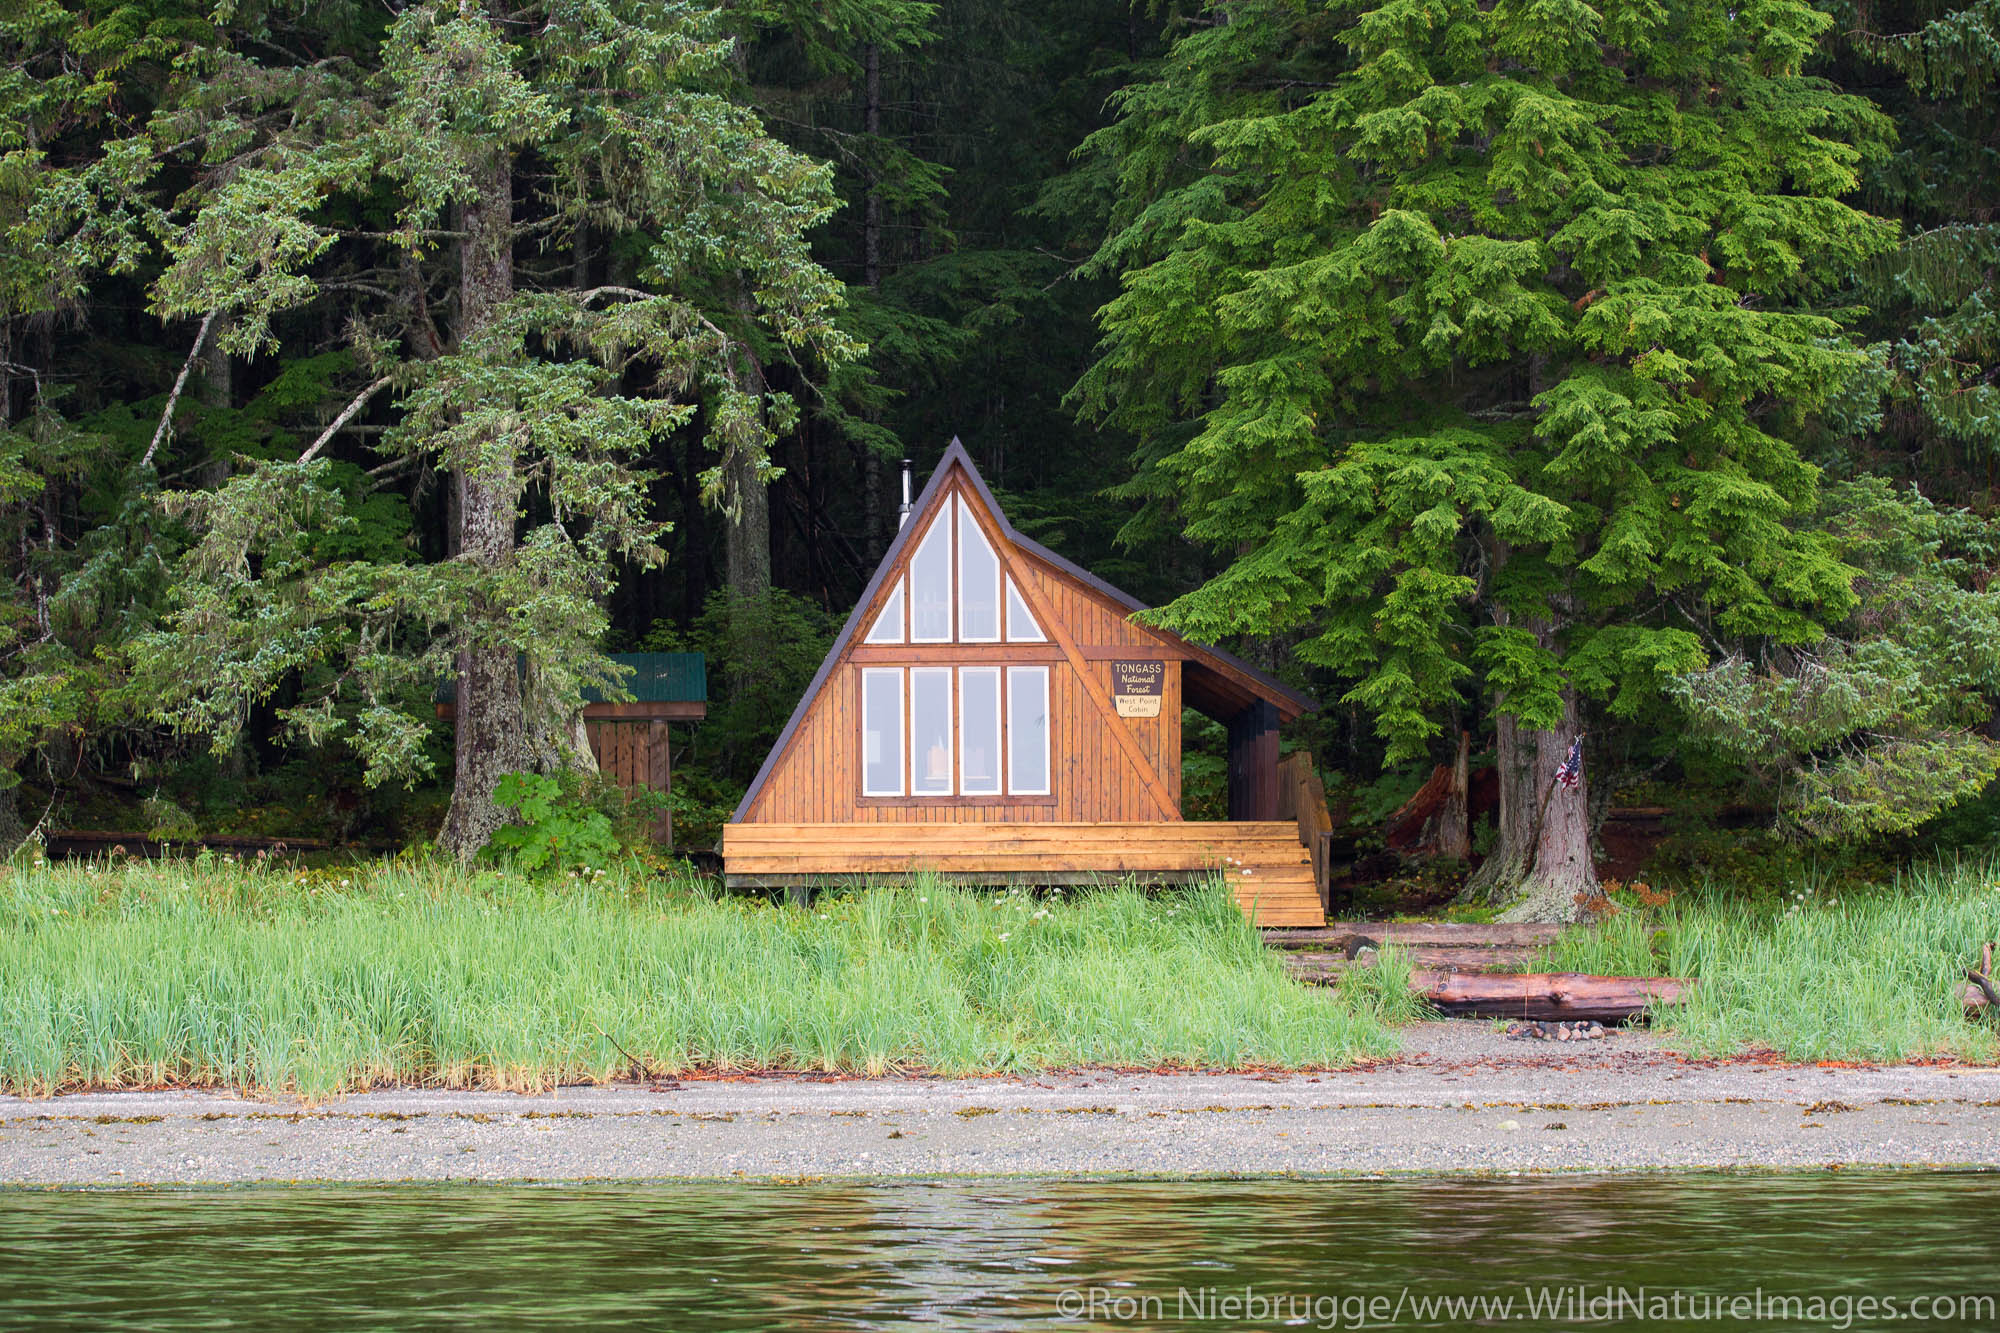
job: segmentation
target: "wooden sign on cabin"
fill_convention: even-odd
[[[1135,660],[1114,660],[1111,665],[1113,698],[1117,714],[1123,718],[1152,718],[1160,716],[1163,699],[1166,662],[1158,660],[1139,659]]]
[[[722,843],[726,881],[733,886],[793,887],[933,872],[967,883],[1076,883],[1129,876],[1155,882],[1224,873],[1243,904],[1265,925],[1321,924],[1324,902],[1296,821],[1278,815],[1278,727],[1316,704],[1224,652],[1133,621],[1143,604],[1013,529],[963,447],[954,439],[728,825]],[[1230,821],[1184,822],[1180,808],[1183,707],[1222,720],[1229,734]]]

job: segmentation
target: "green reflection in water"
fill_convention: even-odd
[[[1481,1322],[1463,1311],[1419,1315],[1412,1302],[1440,1297],[1514,1298],[1514,1318],[1483,1321],[1504,1328],[1836,1328],[1844,1299],[1992,1296],[2000,1233],[1991,1224],[2000,1178],[1988,1174],[1813,1174],[1338,1181],[1044,1182],[287,1189],[0,1193],[0,1326],[11,1328],[376,1328],[581,1325],[689,1330],[1053,1326],[1118,1328],[1353,1327],[1365,1301],[1379,1298],[1372,1327],[1457,1328]],[[1572,1305],[1552,1317],[1527,1318],[1530,1286],[1552,1298],[1580,1285],[1595,1300],[1609,1287],[1691,1300],[1752,1295],[1831,1302],[1825,1318],[1646,1319]],[[1929,1330],[2000,1328],[1992,1305],[1922,1322]],[[1282,1303],[1249,1310],[1253,1318],[1189,1318],[1247,1292]],[[1887,1326],[1881,1313],[1844,1321],[1855,1329]]]

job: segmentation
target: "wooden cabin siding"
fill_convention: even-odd
[[[1047,625],[1048,644],[961,645],[944,655],[934,645],[864,647],[869,665],[888,666],[917,661],[965,666],[1006,665],[1010,652],[1037,655],[1050,670],[1050,752],[1052,797],[1009,801],[993,798],[872,799],[861,796],[859,670],[850,653],[834,667],[743,819],[748,822],[841,823],[1125,822],[1162,819],[1146,782],[1109,729],[1124,726],[1169,795],[1176,819],[1181,790],[1181,661],[1165,639],[1128,621],[1126,611],[1033,560],[1017,558],[1016,566],[1084,655],[1087,667],[1105,695],[1111,694],[1115,654],[1129,649],[1133,657],[1160,656],[1165,666],[1161,712],[1156,718],[1107,718],[1082,685]],[[860,624],[870,624],[893,586],[887,583],[864,609]]]
[[[1052,799],[1007,800],[992,798],[934,798],[902,802],[861,797],[859,668],[845,661],[836,666],[746,817],[746,822],[831,823],[1129,822],[1159,819],[1144,782],[1109,732],[1109,725],[1125,726],[1178,805],[1180,793],[1181,695],[1179,661],[1168,660],[1159,718],[1104,718],[1090,700],[1067,661],[1050,663],[1051,773]],[[1111,659],[1086,663],[1107,693],[1111,686]]]
[[[629,793],[648,789],[666,794],[671,788],[671,759],[668,721],[661,717],[593,717],[590,710],[606,708],[600,704],[585,710],[586,735],[600,772]],[[665,846],[672,846],[672,813],[663,809],[653,819],[650,832],[654,841]]]
[[[1223,876],[1245,909],[1268,924],[1318,924],[1322,909],[1314,863],[1294,821],[1188,823],[1180,818],[1183,708],[1228,722],[1263,700],[1282,721],[1315,704],[1226,654],[1132,621],[1138,602],[1011,528],[961,445],[953,442],[723,834],[726,883],[791,889],[934,870],[971,883],[1081,883],[1130,874],[1151,882]],[[863,673],[872,669],[1023,667],[1048,670],[1049,794],[870,797],[864,794]],[[905,623],[872,644],[868,636],[891,599],[914,614],[912,561],[927,550],[938,523],[976,524],[985,542],[968,547],[963,525],[951,529],[951,585],[943,593],[954,620],[942,642],[914,642]],[[960,582],[968,577],[965,551],[986,549],[1041,629],[1040,641],[1004,637],[1016,614],[1003,593],[998,627],[983,616],[990,565],[979,555],[979,630],[1001,634],[999,642],[970,638]],[[998,733],[982,696],[980,745],[997,735],[1003,751],[993,757],[1011,785],[1012,690],[1003,675]],[[902,679],[905,721],[897,752],[905,786],[924,737],[912,721],[914,676]],[[952,745],[956,788],[965,785],[964,675],[953,677]],[[1153,717],[1120,716],[1120,688],[1159,706]],[[1118,671],[1120,661],[1158,663],[1159,670]]]
[[[1180,881],[1220,874],[1245,912],[1267,926],[1320,926],[1325,918],[1309,852],[1300,844],[1295,822],[1168,822],[1148,820],[1116,823],[1008,822],[956,828],[858,823],[732,824],[723,831],[727,882],[737,888],[880,881],[914,873],[933,872],[967,884],[1086,883],[1129,876],[1144,881]]]

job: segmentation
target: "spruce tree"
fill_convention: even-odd
[[[1926,2],[1836,9],[1845,38],[1837,73],[1855,79],[1896,120],[1896,151],[1868,174],[1864,196],[1876,210],[1905,222],[1902,243],[1863,272],[1857,296],[1871,308],[1864,330],[1880,339],[1889,411],[1878,424],[1880,442],[1869,462],[1926,485],[1931,494],[1975,501],[1990,510],[2000,499],[2000,274],[2000,0],[1958,4]]]
[[[1461,691],[1477,690],[1493,719],[1502,794],[1497,842],[1475,885],[1519,917],[1566,918],[1594,893],[1586,780],[1557,780],[1570,753],[1586,755],[1585,708],[1628,719],[1655,705],[1669,681],[1747,643],[1808,644],[1852,604],[1854,572],[1806,521],[1817,511],[1819,475],[1792,444],[1793,431],[1862,365],[1839,320],[1817,309],[1847,274],[1892,243],[1894,229],[1845,202],[1888,133],[1872,106],[1802,72],[1829,20],[1805,0],[1650,4],[1569,0],[1392,0],[1376,5],[1241,0],[1208,6],[1088,149],[1114,165],[1125,200],[1095,260],[1124,284],[1101,314],[1101,355],[1076,392],[1083,413],[1137,434],[1146,523],[1174,523],[1231,559],[1225,572],[1159,612],[1162,622],[1196,636],[1299,634],[1299,658],[1344,679],[1398,759],[1423,754]]]
[[[1809,440],[1813,458],[1854,479],[1828,488],[1820,526],[1859,571],[1861,604],[1812,647],[1728,657],[1675,683],[1674,693],[1693,739],[1735,759],[1775,802],[1782,829],[1818,840],[1852,841],[1909,831],[1988,785],[1999,765],[2000,584],[1994,584],[1995,532],[1991,519],[2000,451],[2000,191],[2000,2],[1837,6],[1827,71],[1845,86],[1864,92],[1896,121],[1894,152],[1869,164],[1859,198],[1906,228],[1898,245],[1857,270],[1844,302],[1866,308],[1857,328],[1869,342],[1870,363],[1830,407]],[[1974,509],[1943,508],[1939,500],[1969,502]]]
[[[228,743],[252,706],[270,700],[296,736],[354,745],[376,781],[422,772],[430,687],[456,679],[456,775],[442,845],[470,857],[501,820],[491,793],[504,772],[589,764],[578,721],[582,685],[617,686],[599,647],[614,568],[657,560],[659,525],[647,510],[648,454],[670,432],[700,431],[714,446],[709,494],[728,507],[730,480],[768,472],[770,441],[796,414],[788,396],[768,389],[762,367],[790,360],[819,375],[859,350],[834,324],[841,289],[810,256],[805,235],[833,206],[826,168],[772,140],[745,104],[740,67],[721,11],[620,0],[557,0],[515,8],[435,0],[406,6],[227,4],[172,43],[171,76],[141,121],[71,173],[23,160],[24,226],[51,253],[83,253],[79,283],[132,271],[195,369],[212,346],[249,362],[337,336],[347,379],[320,432],[284,458],[243,456],[220,486],[169,488],[163,502],[192,530],[168,626],[141,641],[132,659],[157,718]],[[370,455],[378,471],[436,473],[448,489],[446,546],[389,560],[351,558],[355,495],[337,483],[336,463]],[[188,376],[183,370],[139,464],[156,470],[171,459]]]

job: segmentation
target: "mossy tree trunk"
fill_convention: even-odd
[[[1495,848],[1466,886],[1466,899],[1504,905],[1501,919],[1511,921],[1574,921],[1599,892],[1590,845],[1591,821],[1587,770],[1580,764],[1571,785],[1557,777],[1582,732],[1576,692],[1567,688],[1561,691],[1560,715],[1555,728],[1528,727],[1506,709],[1506,696],[1500,696],[1495,721],[1499,805]],[[1554,651],[1554,626],[1541,620],[1532,629],[1547,650]]]
[[[527,768],[526,726],[516,649],[503,635],[475,643],[457,654],[454,791],[439,840],[442,847],[461,861],[471,861],[505,819],[492,797],[502,775]],[[495,154],[482,164],[477,197],[461,209],[459,319],[456,339],[462,348],[483,334],[513,291],[512,169],[508,154]],[[505,438],[491,438],[457,464],[453,477],[456,506],[458,559],[476,565],[486,584],[514,558],[518,490],[515,451]],[[477,619],[504,616],[506,609],[489,605],[467,608]]]

